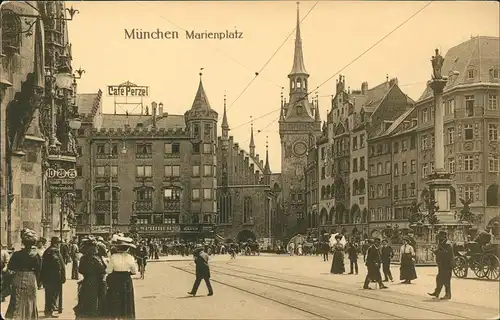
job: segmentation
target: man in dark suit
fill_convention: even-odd
[[[350,270],[349,274],[353,274],[353,270],[357,276],[358,272],[358,255],[359,251],[357,246],[356,244],[351,242],[347,250],[349,261],[350,259]]]
[[[365,263],[367,267],[367,273],[364,284],[363,289],[371,289],[369,285],[372,279],[379,284],[380,289],[384,289],[387,288],[382,282],[380,271],[381,259],[380,251],[378,246],[380,243],[380,238],[374,238],[373,243],[367,250]]]
[[[438,266],[438,273],[436,277],[436,287],[434,292],[428,294],[438,299],[443,286],[445,287],[445,295],[440,299],[446,300],[451,299],[451,281],[452,273],[454,262],[454,255],[453,248],[451,244],[447,239],[447,234],[445,230],[440,230],[437,236],[438,242],[438,248],[434,251],[436,258],[436,262]]]
[[[62,285],[66,282],[65,262],[59,250],[60,241],[59,237],[52,237],[50,247],[45,250],[42,257],[42,267],[40,277],[45,289],[45,308],[44,313],[46,317],[54,317],[53,313],[57,308],[60,314],[62,311],[62,304],[58,307],[56,304],[58,300],[62,301]]]
[[[213,296],[213,289],[210,282],[210,269],[208,264],[209,256],[203,250],[203,246],[198,244],[194,252],[194,259],[196,267],[196,278],[192,290],[187,294],[194,296],[196,295],[199,286],[202,280],[204,280],[206,284],[208,291],[208,296]]]
[[[390,280],[392,283],[393,279],[392,274],[390,268],[391,259],[393,258],[393,252],[392,248],[388,245],[388,241],[384,239],[382,242],[381,253],[382,267],[384,275],[384,282],[386,282]]]

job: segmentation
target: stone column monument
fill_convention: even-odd
[[[431,60],[433,71],[431,79],[428,83],[429,87],[433,90],[434,100],[434,135],[435,139],[434,152],[434,171],[430,173],[428,183],[430,191],[436,203],[435,214],[440,224],[454,223],[455,219],[450,207],[451,201],[451,188],[452,184],[451,175],[445,167],[444,162],[445,157],[444,152],[444,113],[442,101],[442,96],[443,90],[447,82],[447,78],[442,76],[441,70],[444,60],[437,48],[434,55]]]

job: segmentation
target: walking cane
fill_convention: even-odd
[[[60,287],[60,291],[58,305],[58,313],[61,314],[63,309],[63,285],[61,282]]]

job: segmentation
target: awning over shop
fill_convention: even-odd
[[[216,239],[217,239],[221,241],[225,241],[225,238],[221,236],[218,234],[215,235]]]

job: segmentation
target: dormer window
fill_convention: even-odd
[[[475,70],[473,69],[469,69],[467,72],[467,78],[469,79],[473,79],[475,76]]]
[[[3,9],[2,12],[2,33],[1,37],[3,53],[4,54],[20,53],[22,34],[21,35],[22,30],[21,21],[17,15],[11,10]]]

